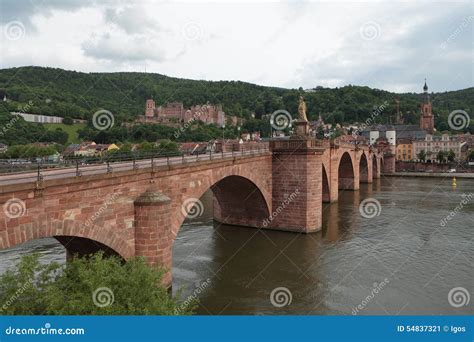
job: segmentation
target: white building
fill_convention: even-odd
[[[41,123],[60,123],[64,122],[62,117],[53,116],[49,116],[36,114],[32,114],[16,112],[12,112],[9,114],[21,116],[24,120],[28,122]]]
[[[379,137],[379,131],[375,130],[371,130],[369,134],[369,144],[371,145],[375,144],[376,141]]]
[[[386,130],[386,137],[388,141],[391,146],[395,146],[396,144],[396,133],[395,129],[391,129],[393,128]]]

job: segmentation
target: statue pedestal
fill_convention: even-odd
[[[294,122],[295,129],[294,134],[289,138],[292,139],[308,139],[309,137],[309,125],[308,121],[307,121],[299,119]]]

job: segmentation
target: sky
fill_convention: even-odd
[[[183,78],[213,80],[239,80],[263,85],[290,88],[338,87],[349,84],[366,86],[398,92],[421,92],[425,77],[432,92],[462,89],[473,86],[474,1],[468,1],[288,1],[280,2],[258,1],[180,1],[8,0],[0,0],[0,22],[1,28],[0,69],[28,65],[56,67],[86,72],[145,71]]]

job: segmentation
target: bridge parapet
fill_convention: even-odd
[[[318,149],[322,150],[330,147],[330,144],[328,140],[310,139],[290,139],[286,140],[270,140],[270,151],[292,151],[304,149]]]

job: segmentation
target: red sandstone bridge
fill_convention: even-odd
[[[135,163],[118,163],[107,169],[102,166],[82,167],[79,174],[76,169],[47,171],[39,179],[34,172],[0,176],[0,204],[4,207],[0,214],[0,249],[8,248],[32,239],[55,237],[70,253],[82,255],[101,250],[127,259],[133,256],[145,256],[150,263],[159,263],[171,270],[173,243],[191,207],[210,188],[214,195],[214,217],[216,221],[232,225],[310,233],[321,229],[323,201],[337,201],[339,189],[357,190],[361,182],[369,183],[380,176],[383,160],[382,154],[366,146],[340,145],[314,140],[278,140],[270,142],[270,149],[240,153],[223,153],[219,155],[170,158],[166,160],[146,160]],[[171,282],[170,271],[165,282]]]

